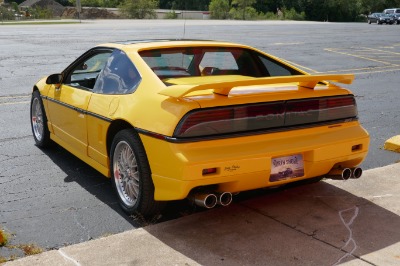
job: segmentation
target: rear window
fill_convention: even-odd
[[[274,59],[258,53],[252,50],[228,47],[185,47],[181,48],[176,48],[160,49],[141,51],[140,55],[148,65],[161,80],[170,78],[189,77],[216,75],[237,75],[255,77],[284,76],[289,75],[300,75],[302,73]]]

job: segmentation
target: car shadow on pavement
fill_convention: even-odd
[[[140,223],[133,218],[125,214],[120,208],[109,180],[62,148],[56,145],[47,149],[40,149],[32,144],[33,140],[29,139],[16,140],[17,144],[10,147],[7,143],[3,143],[3,152],[7,154],[8,163],[4,163],[1,171],[0,194],[0,226],[8,235],[8,244],[0,248],[0,258],[23,257],[25,251],[23,247],[32,246],[42,251],[55,249],[140,227]]]
[[[267,190],[245,200],[200,214],[195,214],[185,218],[144,228],[146,231],[171,248],[202,265],[337,265],[347,262],[356,265],[372,263],[374,265],[398,265],[400,261],[400,218],[397,214],[377,205],[371,201],[348,192],[331,184],[322,182],[282,190],[271,193]],[[348,182],[362,182],[362,180],[348,180]]]
[[[52,149],[48,149],[43,151],[67,176],[63,179],[66,184],[75,183],[83,188],[101,202],[105,203],[109,207],[118,215],[122,217],[136,228],[185,216],[197,212],[202,211],[202,209],[191,204],[188,204],[188,201],[184,200],[180,201],[173,201],[168,204],[163,212],[155,216],[146,219],[138,214],[134,215],[127,215],[120,207],[117,200],[117,196],[115,193],[110,180],[76,157],[63,148],[55,144]]]
[[[113,214],[120,216],[135,227],[140,227],[140,224],[131,217],[122,211],[118,204],[117,199],[111,184],[110,179],[105,177],[94,169],[73,155],[63,148],[55,144],[54,147],[42,151],[67,175],[64,178],[64,183],[74,187],[74,183],[78,185],[96,198],[94,200],[93,197],[82,195],[79,197],[85,197],[80,200],[87,202],[87,208],[91,207],[90,205],[95,206],[103,203],[110,208],[113,212],[108,213],[108,215]]]

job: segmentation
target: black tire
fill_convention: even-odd
[[[127,214],[139,214],[147,218],[160,213],[165,203],[154,200],[154,185],[152,181],[151,172],[147,157],[142,143],[136,131],[132,129],[126,129],[117,133],[113,140],[110,153],[111,167],[111,179],[121,207]]]
[[[35,90],[32,94],[30,108],[31,127],[34,139],[37,146],[41,148],[45,148],[50,146],[52,142],[50,138],[50,134],[47,123],[47,119],[45,111],[41,97],[39,91]]]

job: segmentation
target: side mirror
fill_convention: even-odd
[[[60,74],[53,74],[49,76],[48,76],[46,80],[46,84],[59,84],[61,83],[62,75]]]

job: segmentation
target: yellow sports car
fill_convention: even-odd
[[[202,207],[211,208],[218,204],[225,206],[231,203],[233,193],[308,179],[317,180],[323,177],[340,179],[359,178],[363,171],[358,167],[368,153],[369,135],[359,122],[355,98],[349,90],[339,87],[338,83],[351,84],[354,75],[310,75],[280,59],[245,45],[224,42],[193,40],[144,40],[103,44],[87,51],[59,74],[54,74],[40,80],[33,88],[31,104],[31,126],[36,145],[43,149],[54,141],[112,180],[122,208],[129,213],[138,212],[145,216],[156,214],[167,201],[189,198]]]

